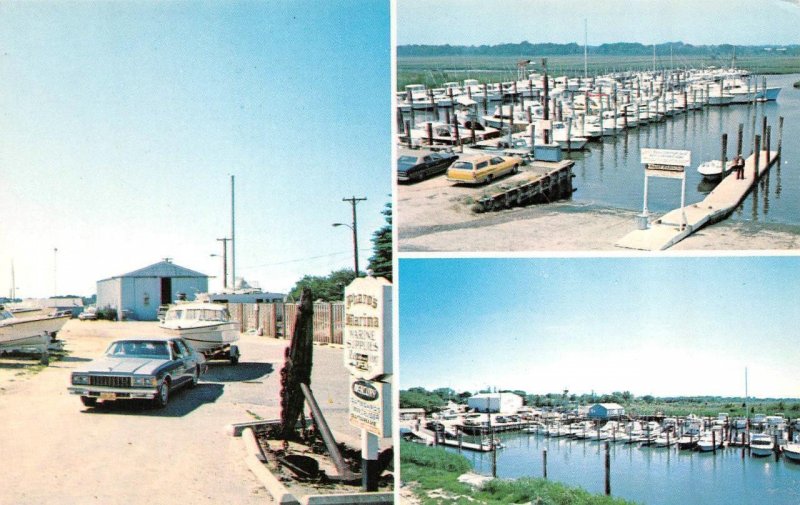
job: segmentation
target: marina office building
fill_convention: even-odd
[[[116,309],[120,307],[129,312],[129,317],[136,320],[157,320],[159,306],[173,303],[179,293],[185,294],[187,300],[194,300],[198,293],[208,292],[208,276],[190,269],[176,265],[169,261],[165,260],[132,272],[102,280],[97,282],[97,305],[98,309],[109,308]]]
[[[470,409],[474,409],[476,412],[514,414],[523,406],[523,398],[513,393],[481,393],[470,397],[468,400],[468,405]]]

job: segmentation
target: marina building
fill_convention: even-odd
[[[617,418],[625,415],[625,411],[623,407],[616,403],[600,403],[590,406],[588,416],[591,419],[608,419]]]
[[[174,302],[180,292],[188,300],[194,300],[198,293],[208,292],[208,276],[190,269],[176,265],[170,261],[165,260],[158,263],[121,275],[97,281],[97,305],[99,309],[108,308],[117,309],[121,306],[122,310],[128,311],[128,317],[137,320],[157,320],[159,306]]]
[[[513,393],[481,393],[473,396],[468,399],[468,407],[478,412],[495,413],[512,414],[517,412],[522,407],[523,401],[522,397]]]

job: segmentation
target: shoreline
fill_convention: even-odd
[[[635,228],[634,218],[640,212],[571,202],[556,202],[550,204],[513,209],[485,214],[465,216],[459,211],[460,217],[446,211],[433,214],[408,216],[400,204],[398,229],[399,251],[403,253],[456,252],[552,252],[615,251],[621,254],[636,254],[642,252],[615,246],[616,241]],[[718,253],[728,251],[783,251],[800,248],[800,226],[728,219],[702,228],[666,251],[714,251]],[[415,225],[411,227],[403,217],[413,217]]]

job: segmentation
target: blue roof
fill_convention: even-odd
[[[162,261],[152,265],[124,274],[117,277],[136,277],[140,278],[145,277],[163,277],[176,278],[180,277],[187,278],[208,278],[209,276],[193,270],[179,266],[167,261]]]

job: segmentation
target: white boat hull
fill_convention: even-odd
[[[28,347],[37,347],[49,344],[52,339],[70,318],[70,316],[60,316],[58,317],[42,317],[24,318],[20,319],[16,318],[6,319],[0,323],[0,350],[10,350]]]
[[[221,322],[212,324],[186,326],[188,325],[171,325],[163,324],[160,326],[170,334],[178,336],[182,338],[198,351],[203,352],[212,351],[233,343],[239,339],[239,323],[235,322]]]

